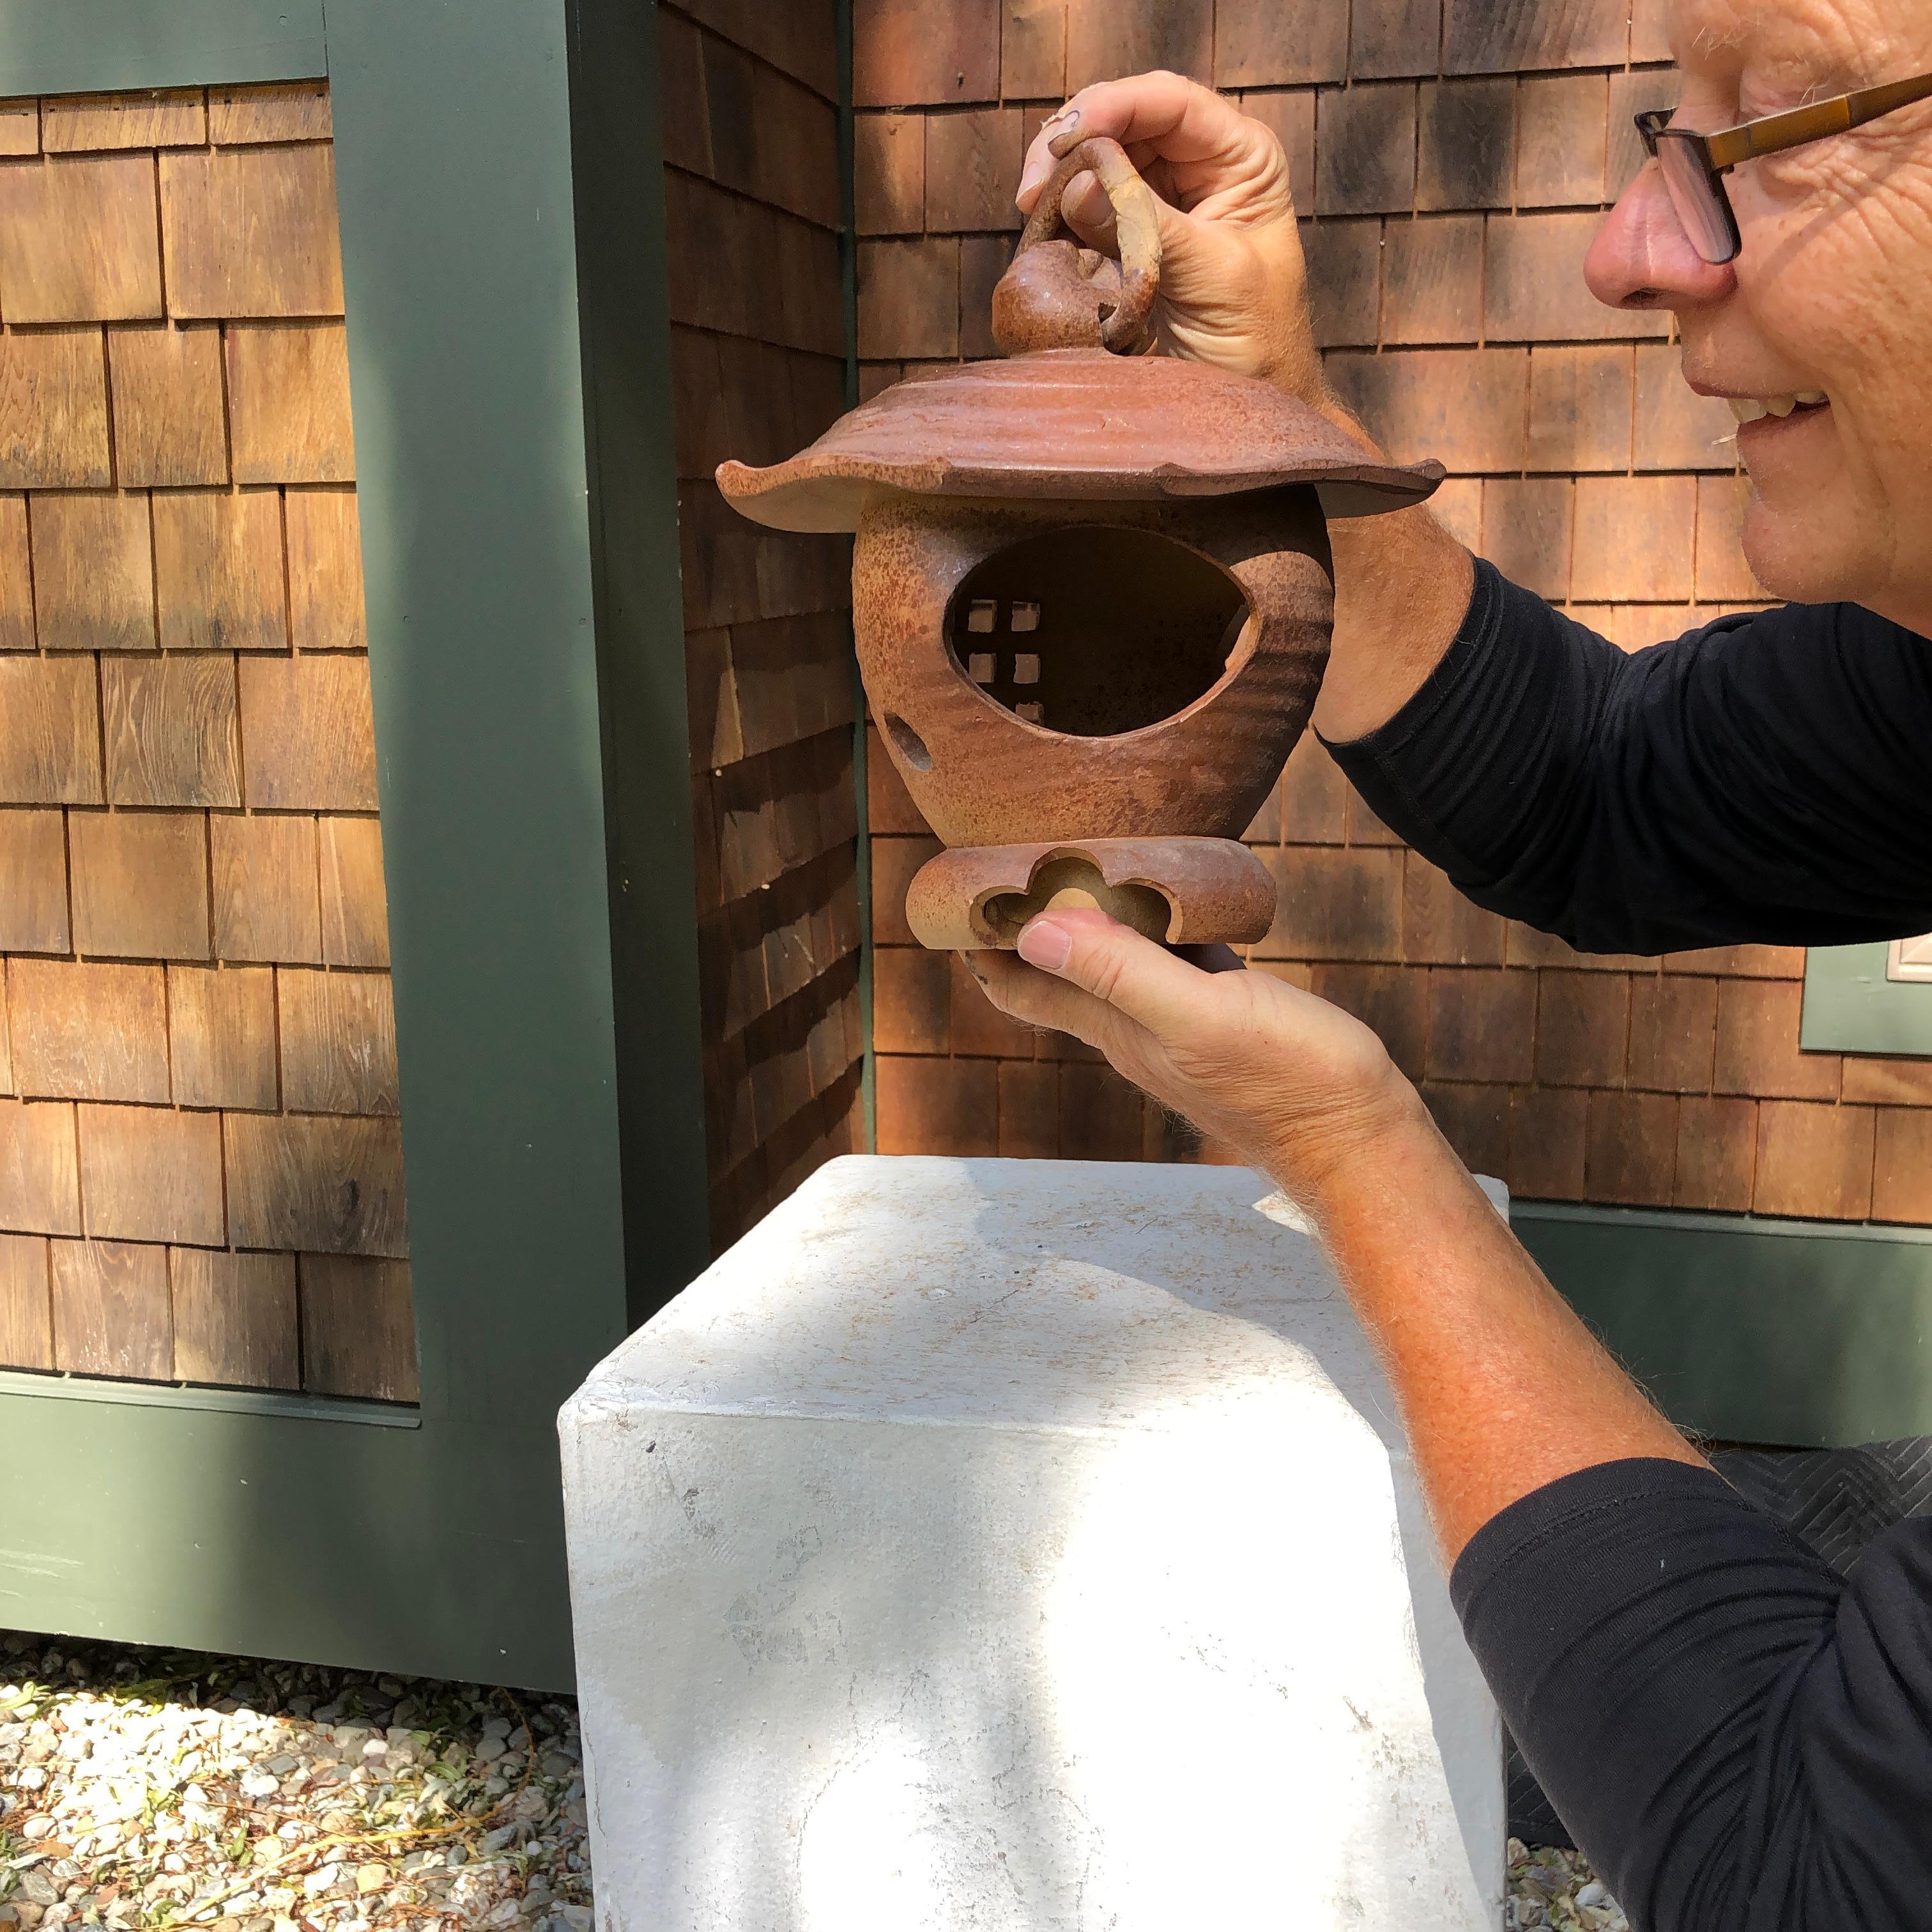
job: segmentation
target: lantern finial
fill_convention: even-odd
[[[1155,198],[1116,142],[1095,136],[1070,146],[1041,190],[1010,264],[993,292],[992,307],[992,334],[1003,355],[1011,356],[1049,349],[1104,347],[1117,353],[1136,353],[1152,346],[1151,314],[1160,281],[1162,255]],[[1091,172],[1107,194],[1114,212],[1119,257],[1114,260],[1060,234],[1063,196],[1074,178]]]

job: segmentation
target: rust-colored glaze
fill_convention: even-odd
[[[1155,199],[1115,142],[1098,137],[1071,146],[1041,190],[1008,268],[994,291],[992,305],[993,337],[1004,356],[1066,347],[1099,347],[1130,353],[1145,347],[1162,259]],[[1065,190],[1084,171],[1093,172],[1113,204],[1120,259],[1117,262],[1057,234]]]
[[[1269,927],[1274,892],[1265,868],[1238,844],[1307,723],[1328,654],[1334,598],[1324,516],[1368,514],[1421,502],[1442,478],[1442,465],[1378,462],[1309,406],[1266,383],[1191,362],[1142,354],[1160,253],[1152,197],[1112,143],[1086,142],[1065,152],[994,298],[998,330],[1010,359],[920,371],[847,415],[799,457],[761,470],[728,461],[716,472],[722,492],[746,516],[780,530],[854,532],[854,620],[860,669],[888,751],[914,800],[949,848],[914,880],[908,916],[925,944],[942,947],[1010,945],[1028,913],[1070,893],[1170,942],[1254,941]],[[1054,233],[1066,184],[1084,169],[1100,178],[1115,206],[1124,264],[1101,264]]]
[[[854,621],[861,671],[893,761],[933,830],[950,846],[1175,835],[1237,838],[1258,811],[1311,712],[1327,658],[1334,604],[1326,529],[1312,492],[1304,488],[1224,501],[1040,506],[898,497],[879,503],[862,524],[854,556]],[[1217,682],[1179,712],[1118,735],[1070,735],[1026,719],[980,688],[958,656],[955,596],[976,566],[1036,534],[1099,526],[1168,541],[1220,567],[1245,596],[1250,614]],[[1145,635],[1121,634],[1111,677],[1125,687],[1161,663]],[[1041,654],[1054,642],[1054,607],[1050,586],[1042,599]],[[989,641],[1019,641],[1009,629],[988,634]]]
[[[1266,935],[1275,916],[1276,892],[1272,877],[1256,855],[1238,842],[1189,837],[1022,844],[946,851],[922,866],[908,887],[907,922],[922,944],[938,950],[1010,949],[1027,921],[1039,913],[1066,906],[1097,906],[1148,937],[1173,944],[1201,943],[1252,944]]]
[[[1436,462],[1406,466],[1376,461],[1309,406],[1270,385],[1202,364],[1162,356],[1119,357],[1102,349],[1069,349],[917,371],[846,415],[800,456],[762,470],[728,460],[716,472],[721,490],[743,514],[770,526],[797,531],[853,532],[870,503],[893,494],[1078,501],[1231,496],[1295,482],[1316,484],[1329,516],[1368,514],[1419,502],[1432,494],[1444,472]]]

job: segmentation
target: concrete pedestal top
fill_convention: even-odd
[[[858,1156],[832,1162],[595,1371],[560,1419],[599,1924],[627,1932],[1188,1932],[1492,1931],[1501,1922],[1504,1828],[1498,1721],[1456,1624],[1383,1379],[1317,1246],[1264,1180],[1245,1169]]]

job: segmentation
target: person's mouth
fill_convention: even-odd
[[[1768,418],[1780,421],[1817,414],[1831,408],[1829,400],[1825,392],[1812,390],[1759,397],[1730,395],[1725,398],[1742,430]]]

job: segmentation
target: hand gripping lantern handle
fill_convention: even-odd
[[[994,297],[994,332],[1000,347],[1007,355],[1049,348],[1099,346],[1118,353],[1130,354],[1141,348],[1160,278],[1161,248],[1154,196],[1117,142],[1099,136],[1079,142],[1066,152],[1045,184],[1022,233],[1014,257]],[[1070,182],[1084,171],[1094,173],[1114,208],[1120,259],[1118,265],[1060,236],[1062,200]]]

